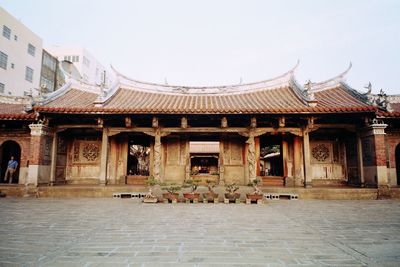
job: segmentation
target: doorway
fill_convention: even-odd
[[[130,136],[128,146],[127,174],[125,183],[132,185],[141,185],[145,184],[150,174],[150,153],[151,151],[149,138],[146,136],[138,135]]]
[[[395,152],[395,163],[396,169],[397,181],[397,185],[400,186],[400,145],[399,143],[396,147]]]
[[[12,155],[14,158],[18,163],[18,167],[15,173],[14,172],[12,183],[18,183],[19,181],[20,160],[21,154],[21,149],[18,143],[14,141],[10,140],[5,142],[0,146],[0,163],[1,161],[0,169],[1,167],[0,174],[1,174],[0,181],[2,183],[4,183],[5,173],[7,169],[8,162],[10,159]]]
[[[202,182],[211,181],[218,182],[219,178],[219,155],[220,151],[219,148],[220,145],[219,141],[189,141],[190,163],[190,174],[193,179],[198,180]]]
[[[265,186],[284,186],[284,169],[283,165],[282,140],[282,135],[264,135],[260,137],[260,143],[259,174],[262,180],[262,184]]]

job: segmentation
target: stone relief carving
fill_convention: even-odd
[[[313,158],[314,158],[318,161],[322,162],[327,161],[325,160],[329,158],[329,148],[324,144],[320,144],[316,146],[312,149],[312,154]]]
[[[98,145],[93,143],[88,143],[83,146],[83,149],[82,154],[84,158],[89,161],[96,161],[98,158],[100,153],[100,149]]]

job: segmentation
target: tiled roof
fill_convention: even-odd
[[[337,86],[333,88],[320,91],[315,93],[315,97],[318,101],[318,106],[322,108],[339,110],[342,111],[347,111],[345,110],[354,111],[375,110],[376,108],[363,102],[342,85],[341,86]]]
[[[144,92],[121,88],[104,106],[105,108],[122,110],[120,109],[125,109],[135,113],[229,113],[253,113],[302,109],[306,104],[288,87],[283,88],[279,88],[254,92],[237,94],[211,95],[174,95]]]
[[[86,91],[84,90],[73,89],[69,90],[64,94],[56,98],[52,101],[45,105],[46,107],[59,108],[69,108],[73,107],[86,108],[94,107],[94,101],[98,98],[98,94],[91,92]]]
[[[88,113],[141,113],[157,114],[161,113],[176,114],[240,114],[245,113],[249,114],[256,113],[321,113],[375,111],[376,108],[365,103],[358,99],[341,86],[321,91],[315,93],[315,97],[318,102],[316,107],[312,107],[308,106],[306,98],[299,95],[293,86],[288,86],[265,90],[261,90],[232,94],[213,94],[209,95],[205,94],[196,95],[186,94],[172,94],[143,91],[120,87],[115,92],[111,98],[100,106],[95,106],[94,103],[98,95],[94,93],[73,89],[45,105],[36,107],[36,111],[49,112]]]
[[[32,120],[36,118],[35,114],[33,113],[26,113],[24,104],[16,104],[4,103],[0,103],[0,119],[5,120]]]
[[[367,103],[358,92],[345,85],[343,78],[350,68],[351,64],[346,71],[332,79],[319,83],[312,83],[308,92],[298,84],[294,78],[293,69],[276,78],[253,83],[224,86],[192,87],[167,85],[143,82],[131,79],[118,73],[116,82],[105,94],[101,93],[100,87],[93,86],[79,89],[80,83],[71,84],[70,89],[66,87],[50,96],[42,106],[36,106],[35,110],[40,112],[73,113],[105,113],[168,114],[221,114],[308,113],[362,112],[375,112],[377,108]]]
[[[393,110],[393,112],[399,112],[400,114],[400,103],[393,103],[392,102],[391,107]]]
[[[94,107],[94,102],[97,98],[97,94],[76,90],[71,90],[67,93],[42,107],[38,107],[38,110],[46,111],[87,112],[96,112],[137,113],[209,113],[213,114],[226,113],[274,113],[319,112],[358,111],[373,110],[376,109],[363,103],[344,91],[341,87],[316,93],[316,99],[319,100],[317,107],[313,108],[309,106],[289,87],[267,90],[247,93],[227,95],[173,95],[138,91],[129,89],[120,88],[109,101],[108,101],[101,107]]]

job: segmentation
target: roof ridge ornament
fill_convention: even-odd
[[[309,78],[308,80],[304,86],[306,92],[307,98],[307,102],[310,107],[316,107],[318,102],[315,97],[314,92],[312,89],[313,84]]]
[[[340,85],[341,83],[345,82],[346,78],[346,77],[348,73],[352,67],[352,62],[350,61],[348,68],[343,72],[338,75],[334,76],[334,77],[324,81],[316,83],[312,83],[312,90],[315,92],[324,90],[336,87]]]
[[[298,66],[300,61],[298,60],[293,68],[281,75],[270,79],[256,82],[248,83],[214,86],[196,86],[174,85],[139,81],[126,76],[118,71],[111,65],[112,70],[121,82],[121,86],[125,89],[136,90],[155,93],[172,94],[178,94],[209,95],[245,93],[252,91],[264,90],[288,86],[293,79],[294,73]]]

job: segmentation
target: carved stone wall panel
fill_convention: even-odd
[[[180,159],[180,144],[179,139],[169,139],[167,143],[167,165],[179,165]]]
[[[223,147],[224,153],[223,158],[224,156],[224,165],[230,165],[231,160],[230,151],[230,145],[229,138],[228,140],[224,140]]]
[[[244,145],[237,140],[231,140],[230,147],[231,145],[231,152],[230,150],[231,160],[231,165],[242,165],[243,163],[243,147]]]
[[[369,136],[362,139],[362,144],[363,158],[363,162],[364,166],[372,166],[376,165],[375,152],[374,145],[373,141],[374,142],[373,136]]]

